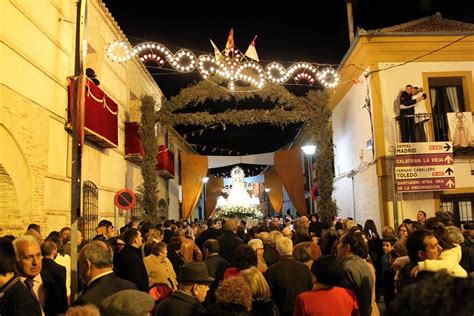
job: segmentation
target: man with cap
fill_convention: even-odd
[[[474,222],[465,222],[464,225],[464,234],[463,232],[464,239],[464,243],[466,246],[474,248]]]
[[[209,276],[207,268],[204,262],[192,262],[182,266],[178,279],[178,290],[160,303],[157,307],[154,313],[154,316],[176,315],[185,316],[198,315],[203,314],[205,310],[201,303],[205,300],[210,284],[215,280]]]

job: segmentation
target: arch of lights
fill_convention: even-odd
[[[279,85],[283,85],[292,79],[298,84],[305,82],[310,86],[318,82],[325,88],[333,88],[338,85],[340,77],[336,70],[327,66],[317,66],[307,62],[297,62],[287,68],[276,62],[271,62],[264,68],[257,62],[247,57],[237,47],[232,47],[214,55],[204,54],[198,57],[191,51],[187,49],[181,49],[174,53],[164,45],[156,42],[144,42],[132,47],[127,42],[115,40],[107,45],[106,52],[109,59],[114,62],[121,63],[127,62],[134,58],[139,58],[144,64],[153,63],[160,68],[167,63],[179,72],[188,73],[197,69],[203,78],[219,85],[230,92],[247,91],[257,91],[265,86],[266,81]]]

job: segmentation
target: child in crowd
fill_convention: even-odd
[[[396,256],[395,250],[394,245],[395,247],[396,240],[394,236],[387,236],[382,239],[384,255],[383,255],[381,260],[382,268],[382,285],[384,300],[387,307],[393,299],[395,295],[395,280],[394,282],[395,275],[395,271],[391,267],[391,265]]]

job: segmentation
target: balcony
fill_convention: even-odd
[[[434,142],[449,141],[453,142],[453,149],[455,154],[474,154],[474,127],[472,123],[472,112],[470,117],[461,116],[461,115],[456,116],[457,113],[440,114],[422,113],[413,115],[415,125],[407,124],[405,131],[406,134],[414,135],[415,142]],[[402,142],[401,125],[400,117],[397,117],[392,120],[392,129],[393,133],[391,146]]]

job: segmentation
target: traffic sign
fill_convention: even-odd
[[[396,146],[395,153],[397,156],[400,155],[427,154],[446,153],[452,153],[453,151],[451,142],[422,142],[420,143],[397,143]]]
[[[397,192],[406,192],[427,191],[435,191],[451,189],[455,188],[455,177],[448,177],[446,178],[427,178],[404,180],[397,180]]]
[[[437,165],[453,165],[454,159],[452,153],[443,153],[441,154],[423,154],[401,155],[395,157],[395,167],[414,166]]]
[[[121,209],[126,210],[130,209],[134,207],[136,202],[136,197],[133,191],[126,189],[122,189],[115,194],[114,201],[116,206]]]
[[[395,170],[396,175],[396,179],[406,179],[427,178],[436,178],[443,177],[454,176],[454,171],[452,166],[432,166],[427,165],[423,166],[403,167],[396,167]]]
[[[453,150],[451,142],[422,142],[420,143],[397,143],[395,153],[395,174],[397,189],[398,192],[435,191],[440,190],[455,189],[454,172],[455,174],[454,165]]]

